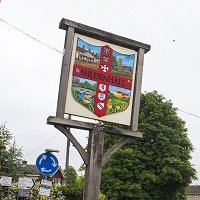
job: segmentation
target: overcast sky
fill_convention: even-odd
[[[23,148],[24,158],[31,164],[35,164],[36,158],[47,148],[59,149],[60,153],[56,154],[60,164],[64,169],[65,161],[66,139],[60,132],[50,125],[46,125],[46,118],[51,115],[55,116],[57,100],[63,48],[64,43],[65,31],[58,28],[62,18],[68,19],[151,45],[151,51],[145,55],[142,92],[156,90],[165,97],[173,102],[174,106],[185,112],[178,111],[178,114],[186,123],[188,130],[188,135],[195,148],[192,161],[198,172],[198,176],[200,179],[200,149],[199,142],[200,136],[199,132],[200,128],[200,94],[198,90],[200,85],[199,72],[200,61],[199,57],[200,41],[199,37],[200,33],[200,0],[185,0],[179,1],[169,0],[165,1],[155,0],[127,0],[121,1],[107,0],[95,1],[87,0],[83,1],[79,0],[68,1],[62,0],[58,1],[48,0],[20,0],[16,1],[6,0],[2,0],[0,4],[0,125],[6,122],[6,125],[15,138],[18,146]],[[81,158],[74,147],[71,147],[70,160],[70,165],[78,169],[82,163]],[[87,141],[87,131],[74,131],[75,136],[84,147]],[[38,42],[12,27],[10,25],[15,27],[35,38],[44,44]],[[56,49],[56,51],[44,45],[46,44]],[[200,181],[196,181],[193,183],[200,183]]]

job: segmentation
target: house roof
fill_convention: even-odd
[[[77,45],[77,49],[76,50],[82,53],[88,52],[85,50],[85,49],[78,46]]]
[[[25,175],[26,174],[39,175],[40,175],[39,171],[36,169],[36,165],[31,164],[27,164],[24,168]]]
[[[38,170],[37,171],[36,165],[31,164],[28,164],[24,167],[24,171],[25,175],[30,175],[37,176],[41,175]],[[64,175],[61,167],[59,166],[58,170],[56,172],[49,177],[53,177],[54,175],[55,174],[56,174],[59,170],[61,175],[64,179]]]
[[[89,52],[86,52],[81,54],[82,55],[89,58],[94,58],[94,56],[92,56]]]
[[[53,174],[49,177],[53,177],[56,173],[60,172],[60,176],[61,174],[62,178],[65,178],[63,171],[60,165],[58,169],[54,174]]]
[[[98,55],[93,52],[91,52],[81,47],[77,46],[76,52],[77,51],[79,51],[83,56],[85,53],[89,53],[92,57],[93,55],[93,58],[99,59]],[[86,56],[86,55],[85,54],[85,56]]]
[[[191,185],[189,186],[188,187],[187,194],[200,194],[200,185]]]

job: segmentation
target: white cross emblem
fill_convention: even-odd
[[[101,67],[101,68],[103,72],[107,72],[108,70],[108,66],[103,64]]]

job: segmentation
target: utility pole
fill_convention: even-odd
[[[65,169],[66,173],[64,174],[66,174],[66,178],[65,182],[68,183],[69,178],[68,180],[69,172],[69,161],[70,147],[70,141],[67,137],[67,143],[66,154],[66,158]],[[68,119],[72,120],[71,119],[71,115],[69,115]],[[70,132],[70,127],[69,130]]]
[[[68,180],[69,172],[69,160],[70,146],[70,141],[67,137],[67,142],[66,155],[66,163],[65,167],[66,173],[66,183],[68,183],[69,178]]]

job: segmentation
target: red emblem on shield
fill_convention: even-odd
[[[73,69],[72,94],[75,100],[82,105],[95,114],[100,117],[110,114],[112,114],[123,111],[127,108],[130,102],[130,98],[132,86],[132,82],[134,65],[135,54],[128,55],[119,53],[120,52],[115,51],[107,45],[103,46],[96,46],[88,43],[78,38],[76,52],[75,61]]]

